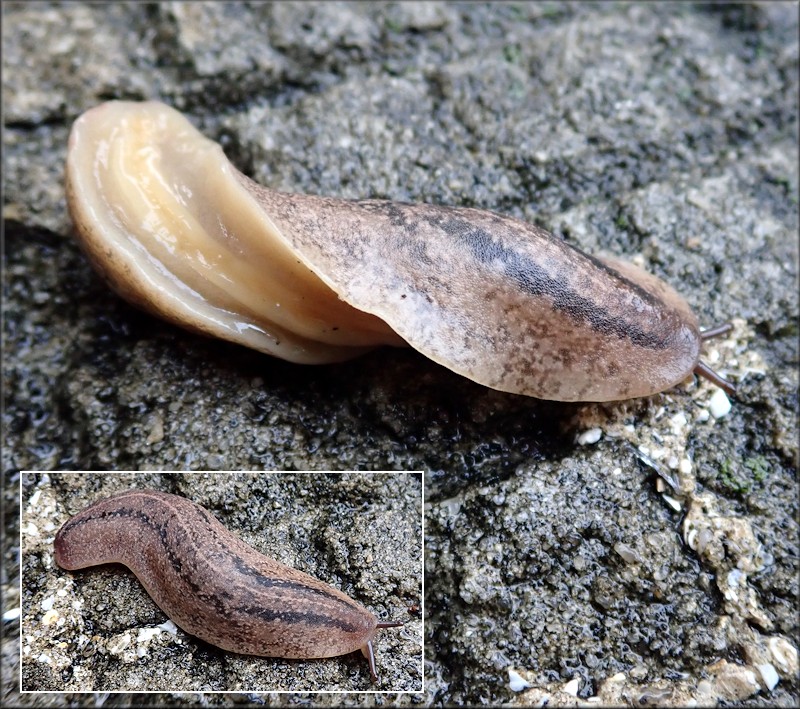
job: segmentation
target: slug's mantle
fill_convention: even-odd
[[[606,401],[646,396],[672,387],[694,372],[710,374],[698,358],[703,337],[688,304],[667,284],[628,263],[588,256],[534,225],[487,211],[375,200],[354,201],[279,192],[260,186],[236,170],[216,144],[201,135],[181,114],[161,103],[108,102],[83,114],[75,123],[70,136],[66,176],[68,203],[79,239],[92,262],[116,291],[133,303],[182,326],[221,337],[294,362],[319,363],[345,360],[376,346],[409,344],[435,361],[475,381],[499,390],[562,401]]]

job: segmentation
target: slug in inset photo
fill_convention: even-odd
[[[254,550],[222,525],[210,512],[183,497],[141,488],[98,501],[70,519],[59,530],[54,540],[55,562],[63,569],[74,570],[107,563],[121,563],[132,570],[154,601],[178,627],[201,639],[230,652],[262,656],[303,659],[329,658],[360,650],[367,659],[373,681],[377,679],[373,643],[377,629],[401,626],[401,622],[379,622],[375,615],[340,591],[304,573],[284,565]]]
[[[184,116],[161,103],[111,101],[90,110],[77,119],[70,134],[66,171],[67,199],[77,235],[90,260],[116,291],[132,303],[187,328],[226,339],[300,364],[343,361],[379,345],[409,345],[451,370],[494,389],[558,401],[611,401],[646,396],[671,388],[695,372],[732,393],[733,387],[699,360],[703,340],[728,330],[723,327],[703,332],[685,300],[664,282],[626,262],[587,255],[538,227],[516,219],[483,210],[372,200],[353,201],[280,192],[262,187],[234,169],[217,144],[204,137]]]

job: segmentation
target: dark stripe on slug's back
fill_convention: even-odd
[[[554,309],[566,314],[578,323],[588,322],[593,330],[606,334],[612,334],[622,339],[628,339],[640,347],[657,350],[669,348],[671,343],[657,333],[643,330],[636,323],[624,318],[611,316],[601,305],[570,288],[571,282],[553,278],[532,259],[503,245],[484,229],[458,217],[449,217],[429,220],[432,225],[438,227],[467,247],[479,263],[498,261],[504,265],[505,274],[523,291],[533,296],[546,296],[552,300]],[[551,237],[553,242],[578,257],[589,260],[591,264],[623,282],[644,301],[656,308],[662,305],[661,301],[646,290],[596,259],[563,242]]]
[[[335,628],[347,633],[360,633],[364,631],[364,625],[356,625],[338,616],[320,614],[309,611],[296,611],[285,608],[276,609],[261,605],[238,605],[233,608],[234,612],[249,617],[257,617],[266,622],[280,622],[288,624],[300,624],[313,628]]]
[[[316,595],[329,602],[341,605],[349,609],[355,603],[350,603],[337,594],[300,581],[281,579],[265,575],[263,571],[251,566],[242,558],[237,556],[233,559],[236,571],[259,587],[272,589],[277,588]]]

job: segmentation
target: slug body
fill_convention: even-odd
[[[257,552],[225,528],[211,513],[182,497],[150,490],[135,490],[96,502],[65,523],[54,538],[55,561],[63,569],[74,570],[106,563],[121,563],[132,570],[155,602],[179,627],[207,642],[235,653],[291,658],[327,658],[361,650],[370,661],[370,670],[375,678],[372,642],[377,628],[400,624],[379,623],[373,614],[341,592],[320,581]]]
[[[204,137],[182,115],[160,103],[109,102],[87,112],[76,121],[70,137],[67,166],[68,203],[81,243],[96,267],[119,293],[134,303],[186,327],[231,340],[292,361],[314,363],[343,360],[382,344],[409,344],[437,362],[473,380],[499,390],[560,401],[609,401],[649,395],[675,386],[698,368],[702,334],[688,304],[667,284],[630,264],[589,256],[534,225],[482,210],[372,200],[354,201],[276,192],[255,183],[232,167],[219,146]]]

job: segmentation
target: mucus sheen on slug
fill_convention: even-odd
[[[121,296],[183,327],[217,336],[299,363],[322,363],[348,359],[381,344],[412,346],[441,365],[486,386],[508,392],[561,401],[609,401],[645,396],[674,387],[695,371],[705,377],[710,370],[699,361],[702,340],[697,320],[684,299],[663,281],[625,262],[588,256],[535,225],[484,210],[372,200],[346,200],[280,192],[260,186],[232,167],[219,146],[203,136],[178,112],[160,103],[109,102],[85,113],[72,126],[67,163],[68,202],[78,237],[93,263]]]

